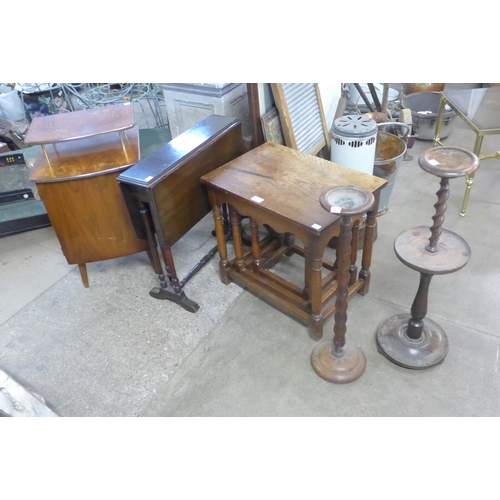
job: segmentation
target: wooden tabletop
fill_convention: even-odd
[[[319,230],[337,220],[339,216],[331,214],[321,207],[319,200],[322,192],[327,188],[344,185],[356,186],[375,194],[386,185],[387,181],[293,149],[269,141],[208,174],[202,177],[201,181],[208,186],[231,194],[245,201],[256,203],[264,210],[268,210],[307,227]]]
[[[34,118],[25,137],[25,142],[30,145],[37,145],[55,143],[91,137],[129,129],[134,126],[133,106],[129,103],[125,103],[107,106]]]
[[[49,165],[41,149],[35,160],[34,165],[29,177],[33,182],[55,182],[93,176],[121,170],[138,162],[140,158],[139,153],[139,137],[138,126],[125,132],[126,155],[118,134],[110,134],[74,141],[47,145],[46,149],[51,161]]]

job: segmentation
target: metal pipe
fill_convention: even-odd
[[[340,97],[338,103],[337,108],[334,116],[334,120],[338,118],[343,116],[347,105],[348,99],[345,97]]]
[[[354,83],[354,85],[369,110],[369,111],[373,112],[375,111],[373,107],[366,96],[359,83]]]
[[[378,96],[373,83],[367,83],[368,86],[373,99],[373,101],[377,109],[377,111],[381,112],[382,111],[382,107],[380,102],[378,98]]]

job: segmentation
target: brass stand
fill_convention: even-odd
[[[377,334],[377,342],[379,351],[395,364],[412,369],[424,369],[442,362],[448,353],[448,340],[443,329],[430,319],[426,318],[429,286],[432,278],[435,274],[446,274],[458,271],[466,265],[470,259],[470,249],[466,241],[455,233],[442,228],[447,200],[449,196],[449,179],[471,174],[478,168],[479,160],[477,156],[465,149],[448,147],[437,147],[428,150],[421,155],[418,161],[421,168],[428,172],[441,178],[440,187],[437,193],[438,200],[435,206],[436,211],[433,217],[434,223],[430,229],[424,226],[412,228],[401,233],[395,240],[394,249],[397,256],[402,263],[420,273],[420,284],[409,314],[401,314],[390,317],[380,325]]]
[[[350,273],[351,233],[353,224],[351,216],[362,214],[368,211],[374,203],[374,197],[371,193],[352,186],[342,186],[325,191],[321,196],[320,203],[328,212],[340,214],[340,232],[337,250],[338,267],[337,276],[337,289],[334,318],[335,322],[333,342],[325,340],[318,343],[311,354],[311,363],[314,370],[321,378],[333,383],[347,383],[356,380],[364,373],[366,365],[366,358],[362,350],[356,345],[350,342],[346,342],[347,300]]]

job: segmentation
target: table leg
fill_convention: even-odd
[[[81,264],[78,264],[79,269],[82,281],[85,288],[89,288],[89,283],[87,270],[86,265],[85,263]]]
[[[357,279],[357,265],[356,265],[359,240],[359,227],[360,223],[359,219],[354,221],[352,229],[351,247],[350,260],[350,267],[349,271],[350,275],[349,282],[349,286],[353,285]]]
[[[295,243],[294,239],[294,235],[292,233],[286,232],[284,237],[285,239],[285,245],[287,246],[287,250],[285,253],[286,256],[292,256],[294,253],[292,247]]]
[[[306,272],[309,278],[308,288],[311,312],[310,321],[309,335],[312,339],[317,341],[321,339],[323,335],[323,326],[324,320],[322,314],[322,275],[323,261],[317,246],[311,248],[305,247],[305,260],[306,264],[309,268],[309,272]]]
[[[167,285],[161,264],[157,248],[156,241],[154,234],[154,228],[149,209],[145,204],[142,204],[140,208],[140,213],[145,227],[149,245],[150,248],[147,253],[155,273],[158,275],[159,282],[161,288],[166,288]]]
[[[239,271],[245,267],[243,256],[243,250],[241,232],[241,218],[237,211],[232,207],[230,205],[229,209],[232,229],[234,250],[235,254],[235,262]]]
[[[444,115],[444,111],[446,100],[443,94],[441,94],[440,102],[438,112],[436,124],[434,142],[434,146],[438,146],[443,144],[440,141],[440,134]]]
[[[375,234],[377,223],[376,215],[378,210],[380,196],[380,192],[375,195],[375,201],[373,207],[367,214],[365,229],[365,235],[363,247],[362,260],[361,264],[362,268],[359,274],[360,279],[364,280],[364,284],[362,288],[357,292],[364,296],[368,293],[369,289],[370,279],[371,274],[370,269]]]
[[[172,254],[171,249],[162,247],[161,249],[164,260],[169,273],[169,277],[173,288],[173,292],[165,289],[154,288],[149,292],[151,296],[157,299],[173,301],[189,312],[195,312],[199,309],[199,305],[195,302],[191,300],[186,296],[178,279]]]
[[[466,176],[466,187],[462,204],[461,210],[459,214],[461,216],[465,216],[466,211],[469,199],[470,193],[474,181],[475,171],[471,174]],[[473,152],[480,158],[480,152],[484,136],[482,135],[477,135]]]
[[[312,262],[310,257],[306,252],[304,255],[304,284],[303,293],[305,297],[309,298],[309,302],[310,300],[310,286],[311,278]]]
[[[261,253],[260,241],[259,232],[259,227],[256,221],[251,217],[249,218],[251,233],[251,240],[253,259],[253,270],[258,273],[262,266]]]
[[[222,282],[227,285],[231,282],[227,274],[229,263],[227,256],[227,250],[223,218],[222,213],[221,206],[214,204],[213,207],[213,214],[215,226],[217,241],[219,256],[219,263],[220,277]]]

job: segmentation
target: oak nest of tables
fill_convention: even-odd
[[[375,200],[367,215],[360,273],[357,269],[357,248],[361,215],[354,216],[349,258],[348,298],[357,292],[364,296],[369,290],[371,260],[380,192],[387,181],[275,143],[267,142],[203,176],[201,180],[207,187],[215,222],[218,247],[220,276],[223,283],[234,282],[308,327],[310,337],[315,340],[322,339],[324,322],[335,312],[335,297],[337,289],[337,263],[324,258],[325,249],[332,238],[340,234],[340,214],[325,210],[320,203],[321,193],[337,186],[355,186],[373,194]],[[269,269],[281,259],[294,254],[304,257],[304,287],[294,284]],[[232,228],[234,258],[229,260],[224,231],[222,204],[227,204]],[[242,238],[242,217],[249,217],[251,248],[245,249]],[[258,231],[261,224],[271,229],[263,238]]]

